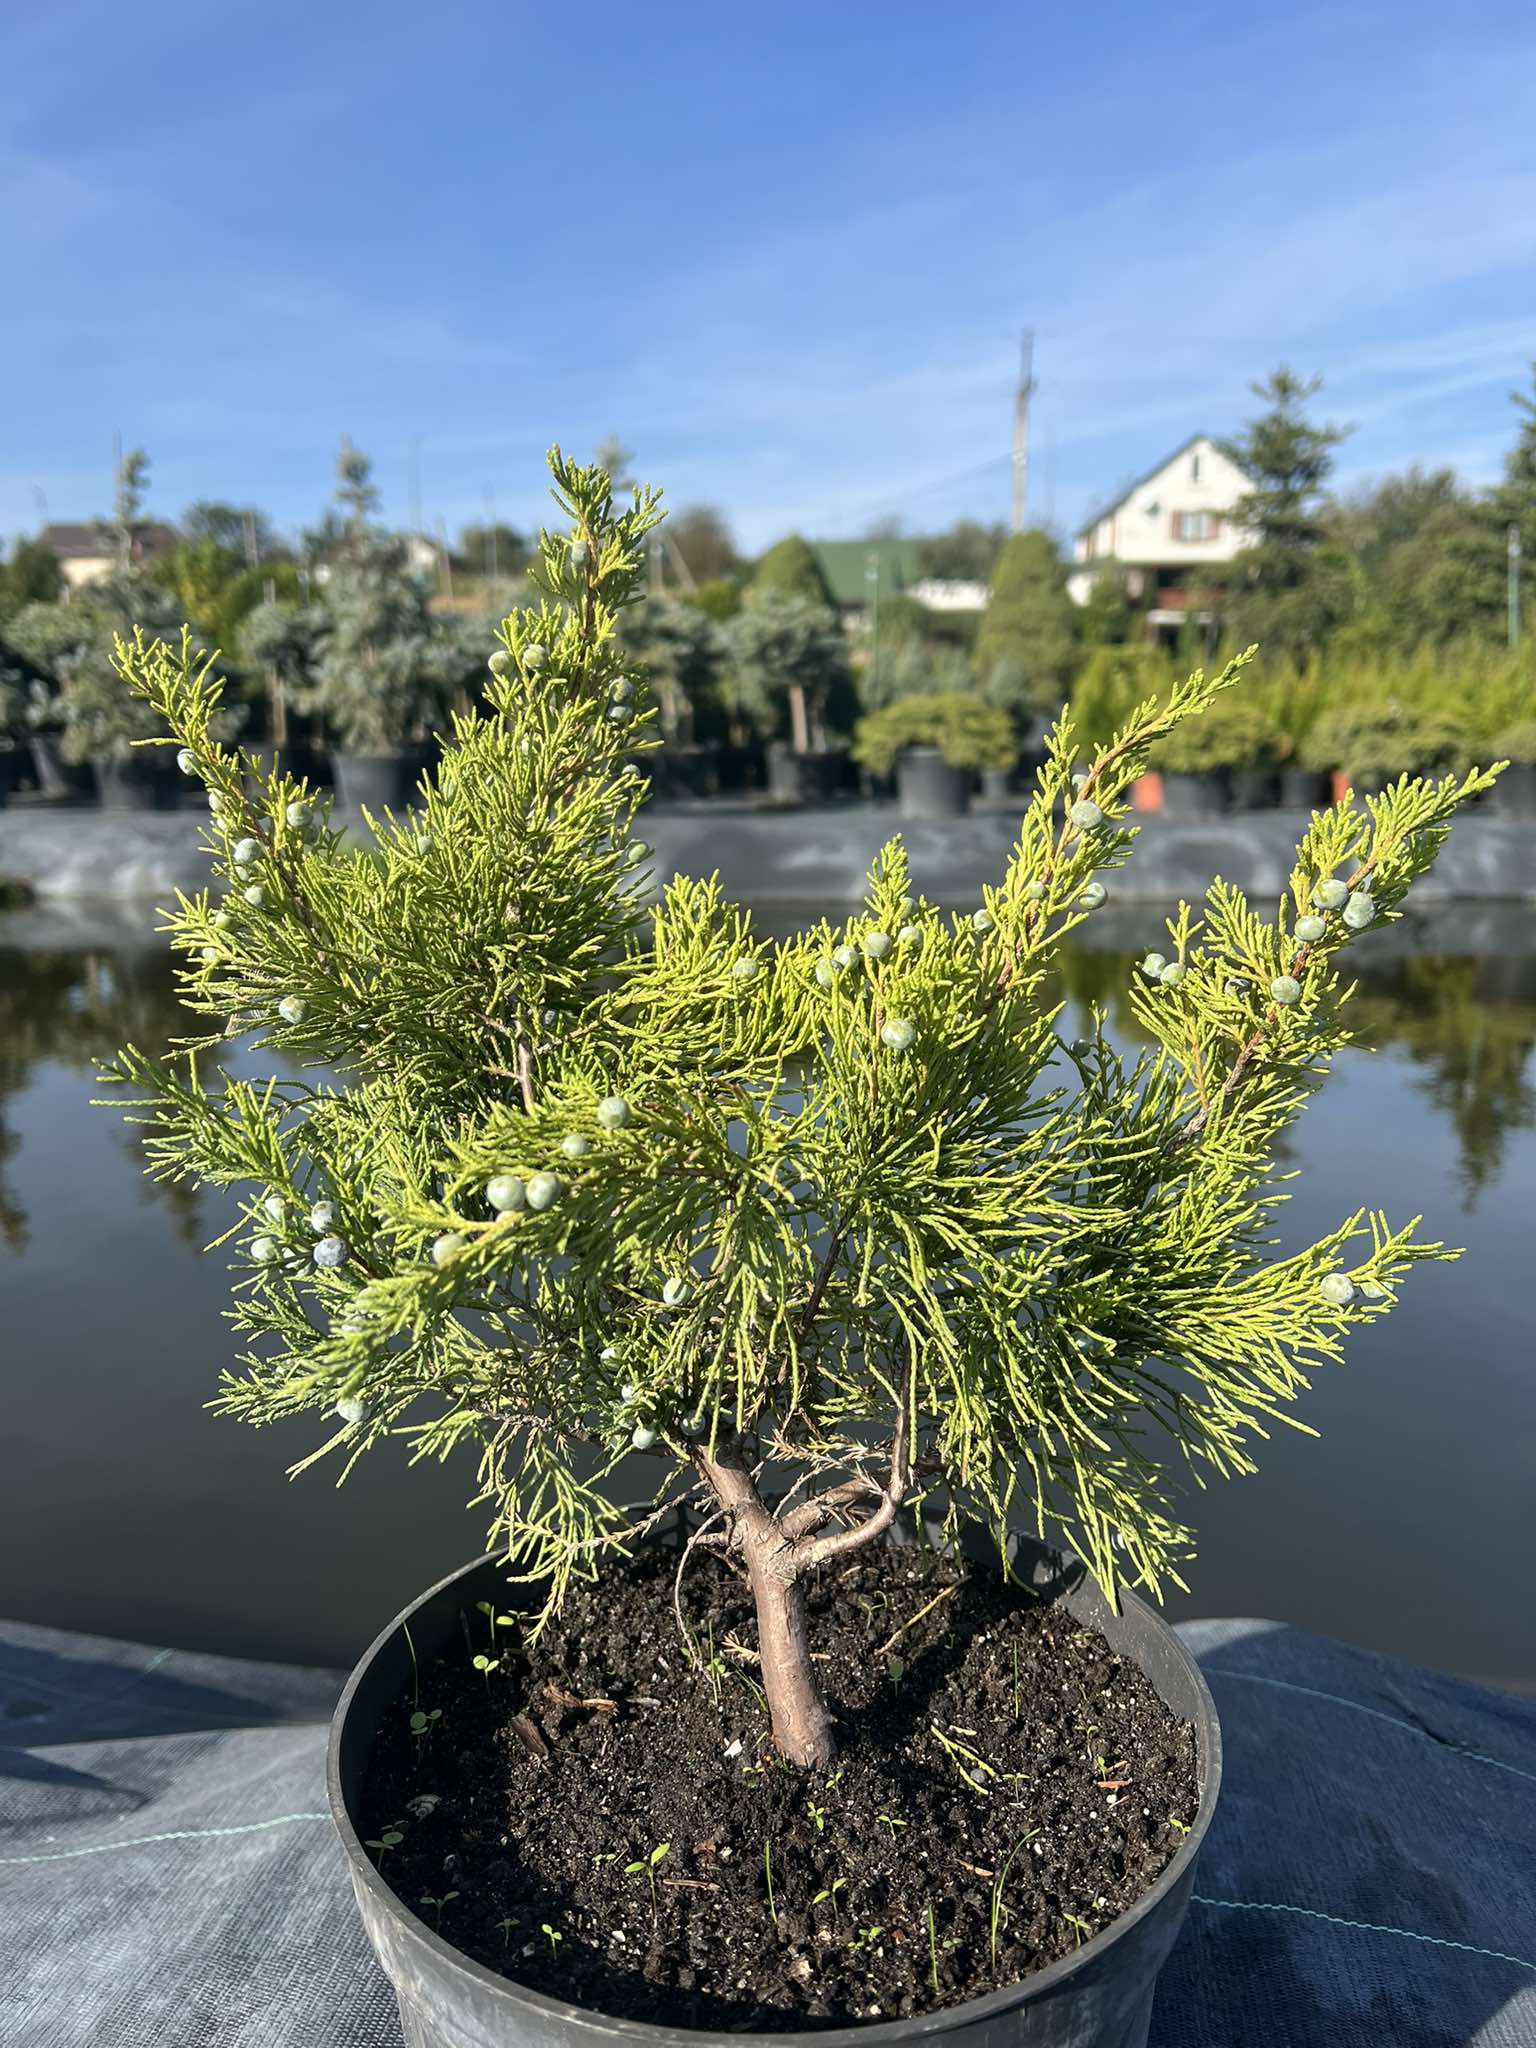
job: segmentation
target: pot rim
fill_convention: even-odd
[[[1135,1903],[1082,1946],[1027,1977],[967,2001],[908,2018],[826,2029],[729,2034],[729,2039],[749,2048],[858,2048],[863,2043],[885,2048],[970,2026],[1047,1996],[1071,1976],[1106,1953],[1125,1933],[1146,1917],[1192,1868],[1202,1846],[1219,1797],[1222,1775],[1222,1737],[1214,1701],[1197,1662],[1160,1613],[1126,1588],[1119,1600],[1163,1631],[1194,1692],[1198,1710],[1194,1718],[1197,1763],[1204,1775],[1196,1817],[1178,1850],[1151,1887]],[[437,1961],[492,1992],[524,2002],[539,2014],[600,2033],[621,2033],[651,2045],[699,2043],[717,2038],[716,2030],[685,2028],[622,2018],[553,1998],[471,1959],[420,1918],[380,1875],[353,1826],[340,1781],[341,1736],[355,1695],[369,1668],[421,1608],[487,1565],[504,1565],[505,1561],[492,1552],[451,1571],[402,1609],[376,1636],[353,1667],[332,1717],[327,1745],[326,1780],[329,1805],[354,1882],[367,1888],[377,1905],[406,1921],[411,1937],[429,1949]]]

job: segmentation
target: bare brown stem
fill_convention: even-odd
[[[827,1767],[835,1752],[831,1717],[812,1665],[804,1605],[803,1578],[807,1566],[784,1537],[777,1521],[762,1500],[738,1443],[693,1449],[697,1468],[731,1521],[734,1545],[746,1565],[757,1614],[761,1675],[775,1740],[787,1760],[803,1768]]]
[[[778,1518],[764,1504],[739,1442],[694,1447],[694,1463],[731,1524],[731,1544],[746,1566],[757,1613],[760,1669],[775,1739],[786,1759],[805,1768],[827,1768],[835,1753],[831,1716],[814,1670],[804,1607],[804,1580],[817,1566],[877,1540],[892,1525],[911,1485],[907,1416],[903,1406],[893,1432],[889,1477],[883,1486],[867,1475],[855,1476]],[[828,1522],[861,1498],[875,1497],[875,1509],[856,1524],[822,1534]]]

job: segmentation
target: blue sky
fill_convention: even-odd
[[[1247,382],[1281,359],[1327,377],[1326,410],[1357,425],[1340,465],[1345,481],[1420,460],[1490,479],[1514,429],[1508,397],[1536,349],[1536,10],[1521,4],[1100,4],[1073,12],[1026,1],[738,6],[325,5],[8,0],[0,35],[0,535],[71,517],[105,509],[114,429],[152,454],[152,510],[169,517],[199,495],[258,502],[292,528],[323,504],[342,432],[374,456],[388,517],[406,521],[413,440],[429,524],[498,515],[524,525],[542,514],[541,452],[554,438],[583,453],[616,430],[675,504],[716,501],[753,549],[789,529],[843,536],[891,514],[917,529],[1007,513],[1011,387],[1022,323],[1038,334],[1033,507],[1065,527],[1196,429],[1225,432],[1248,410]]]

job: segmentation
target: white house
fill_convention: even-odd
[[[45,525],[37,539],[57,557],[68,594],[113,575],[120,565],[116,538],[104,522],[64,522]],[[130,558],[137,567],[172,549],[179,538],[173,528],[154,521],[137,525]]]
[[[1128,596],[1142,604],[1149,634],[1174,634],[1190,616],[1208,623],[1213,613],[1203,604],[1199,568],[1231,561],[1251,537],[1231,516],[1232,507],[1252,488],[1247,474],[1206,435],[1196,435],[1092,517],[1076,534],[1068,590],[1077,603],[1085,603],[1101,564],[1112,561],[1124,572]]]

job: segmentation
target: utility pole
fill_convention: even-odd
[[[1033,329],[1025,329],[1022,336],[1020,375],[1016,395],[1012,459],[1013,479],[1012,531],[1022,533],[1027,523],[1028,499],[1029,404],[1036,385],[1032,371]]]
[[[412,533],[419,535],[424,531],[421,495],[421,440],[419,435],[411,438],[408,450],[408,482],[409,514]]]
[[[1508,644],[1512,651],[1518,648],[1521,632],[1520,566],[1522,549],[1519,525],[1511,521],[1507,530],[1508,592]]]

